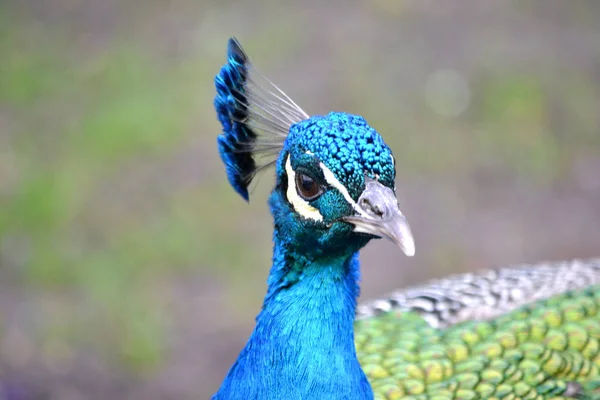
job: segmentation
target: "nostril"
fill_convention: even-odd
[[[359,204],[363,210],[364,210],[369,214],[383,219],[385,212],[384,208],[381,205],[376,203],[372,203],[369,199],[365,197],[359,201]]]
[[[373,211],[378,217],[383,218],[385,214],[385,210],[378,204],[375,204],[372,208]]]

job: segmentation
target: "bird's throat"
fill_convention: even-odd
[[[316,260],[309,260],[293,252],[285,242],[278,240],[276,231],[272,269],[268,281],[268,289],[262,309],[257,318],[257,324],[246,346],[233,366],[216,398],[238,398],[236,393],[241,393],[240,398],[309,398],[313,399],[372,398],[371,389],[356,357],[353,328],[358,289],[359,266],[357,253],[344,257]]]

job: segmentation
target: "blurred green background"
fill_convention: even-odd
[[[204,399],[214,392],[250,333],[264,293],[271,252],[271,221],[265,201],[272,182],[272,171],[263,174],[247,205],[229,188],[218,157],[215,139],[220,130],[212,107],[213,77],[225,61],[227,37],[236,35],[258,67],[312,115],[338,110],[361,114],[382,134],[396,154],[400,203],[414,230],[418,255],[408,260],[390,243],[376,240],[363,253],[363,299],[431,278],[505,264],[600,255],[600,1],[444,0],[298,1],[6,0],[0,3],[0,399]]]

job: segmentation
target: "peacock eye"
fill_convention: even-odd
[[[314,179],[307,175],[300,173],[296,173],[296,186],[298,194],[305,200],[309,201],[314,199],[321,194],[321,189],[318,183]]]

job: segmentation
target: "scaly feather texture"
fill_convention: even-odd
[[[524,266],[457,276],[416,288],[397,292],[387,298],[361,306],[355,328],[358,356],[378,399],[535,399],[600,399],[600,259]]]
[[[356,307],[359,294],[359,250],[374,238],[387,237],[400,246],[407,255],[414,255],[414,244],[407,221],[399,208],[395,194],[395,162],[391,150],[363,117],[339,112],[309,117],[282,91],[253,69],[237,40],[230,39],[226,64],[216,77],[215,109],[224,130],[218,138],[219,151],[231,186],[247,201],[252,177],[267,166],[275,165],[275,186],[268,201],[274,224],[272,265],[267,283],[267,292],[253,332],[213,399],[286,399],[438,399],[600,399],[600,260],[549,265],[525,266],[457,276],[412,289],[395,292],[385,298]]]

